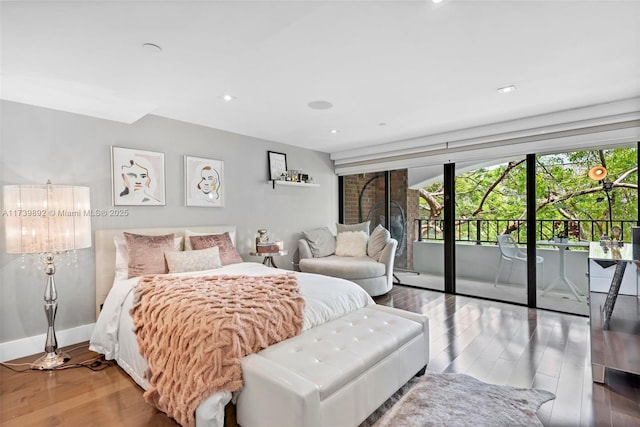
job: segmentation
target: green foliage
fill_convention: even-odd
[[[536,181],[537,219],[548,220],[548,226],[541,237],[551,238],[557,232],[553,228],[554,221],[583,220],[595,220],[595,236],[605,231],[609,217],[607,198],[602,183],[589,179],[587,174],[590,168],[603,164],[608,170],[608,179],[615,183],[613,190],[609,192],[614,222],[623,220],[638,221],[637,205],[638,181],[636,148],[620,148],[607,150],[581,151],[541,156],[536,159]],[[515,162],[480,168],[473,171],[460,174],[456,178],[456,218],[492,220],[509,219],[526,219],[526,166],[525,161]],[[443,203],[442,182],[428,185],[425,190],[433,195],[439,204]],[[428,205],[421,198],[422,218],[431,217]],[[497,228],[508,227],[507,222],[496,226],[487,233],[502,232]],[[591,238],[591,230],[581,229],[581,238]],[[523,235],[522,225],[513,230]],[[625,228],[624,233],[628,237],[631,231]],[[465,235],[469,230],[459,232]]]

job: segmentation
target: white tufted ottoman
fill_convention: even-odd
[[[428,320],[425,316],[384,306],[373,305],[356,311],[324,324],[244,358],[242,364],[244,387],[237,400],[237,421],[243,427],[342,427],[357,426],[398,389],[427,364],[429,351]]]

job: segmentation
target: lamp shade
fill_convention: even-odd
[[[10,185],[4,186],[4,202],[3,213],[5,221],[6,249],[7,253],[57,253],[91,246],[91,219],[89,187],[54,185],[49,183],[44,185]]]
[[[592,168],[591,168],[588,173],[589,178],[593,180],[598,181],[605,179],[608,173],[605,167],[601,166],[596,166]]]

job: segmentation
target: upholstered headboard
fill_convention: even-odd
[[[177,237],[184,236],[186,229],[199,233],[203,233],[220,234],[228,231],[234,246],[235,244],[236,226],[220,225],[215,226],[195,226],[152,228],[105,229],[103,230],[96,230],[95,235],[96,279],[96,319],[109,291],[112,287],[115,275],[115,265],[116,251],[114,241],[114,237],[120,235],[124,232],[146,235],[160,235],[172,233]]]

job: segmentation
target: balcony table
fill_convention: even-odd
[[[565,261],[565,250],[567,250],[571,247],[589,247],[589,242],[579,241],[569,241],[559,242],[552,240],[542,240],[535,242],[539,245],[546,245],[558,247],[559,258],[558,256],[558,264],[559,274],[543,291],[541,295],[543,295],[555,288],[560,284],[564,284],[571,290],[578,301],[581,301],[581,297],[585,296],[580,290],[575,283],[574,283],[566,276]]]

